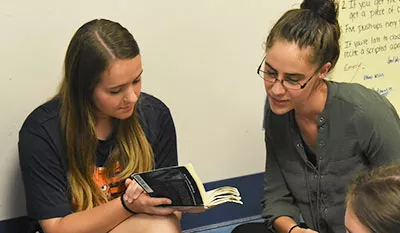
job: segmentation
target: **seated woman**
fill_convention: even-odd
[[[395,164],[393,165],[380,167],[375,169],[371,172],[359,176],[350,188],[347,197],[347,207],[345,217],[346,233],[394,233],[400,231],[400,164]]]
[[[27,211],[29,216],[40,223],[42,230],[47,233],[87,233],[180,232],[180,214],[169,208],[157,206],[172,202],[165,198],[152,198],[143,192],[139,185],[127,178],[133,173],[146,171],[156,168],[177,165],[177,150],[175,128],[169,109],[157,98],[141,92],[142,75],[143,71],[138,45],[131,33],[118,23],[103,19],[90,21],[79,28],[73,37],[66,52],[64,68],[64,76],[58,93],[54,98],[35,109],[26,119],[19,134],[19,156],[26,196]]]

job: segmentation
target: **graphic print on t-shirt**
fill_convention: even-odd
[[[108,178],[107,175],[106,169],[103,167],[96,167],[94,171],[94,180],[103,193],[104,193],[109,201],[121,195],[123,191],[123,185],[121,185],[121,181],[120,180],[117,176],[118,175],[120,171],[120,167],[118,163],[117,162],[115,176],[113,177]]]

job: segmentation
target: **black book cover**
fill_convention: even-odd
[[[200,192],[197,186],[195,181],[188,170],[183,166],[177,166],[173,167],[158,169],[144,173],[134,174],[133,173],[132,178],[152,197],[164,197],[169,198],[172,202],[171,206],[204,206]]]

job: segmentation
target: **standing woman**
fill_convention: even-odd
[[[337,6],[333,0],[304,0],[300,8],[287,11],[272,28],[267,38],[265,56],[258,69],[258,73],[264,80],[267,97],[265,108],[264,124],[267,155],[262,216],[266,219],[265,224],[248,224],[237,227],[233,232],[260,232],[301,233],[309,232],[332,233],[344,233],[345,195],[347,187],[357,172],[391,162],[400,158],[400,120],[395,110],[386,98],[358,84],[340,83],[324,80],[329,72],[334,68],[340,53],[339,43],[340,29],[337,19]],[[308,229],[299,223],[301,215]]]
[[[141,92],[142,70],[141,58],[137,43],[129,31],[118,23],[103,19],[91,21],[80,27],[73,37],[67,50],[64,67],[64,76],[58,94],[51,100],[35,109],[24,122],[19,137],[19,151],[20,163],[26,195],[28,216],[39,222],[43,231],[47,233],[75,233],[180,232],[180,214],[171,209],[157,206],[171,203],[167,198],[150,198],[134,181],[127,179],[133,172],[141,172],[156,168],[177,165],[177,153],[175,129],[169,109],[159,100],[152,96]]]

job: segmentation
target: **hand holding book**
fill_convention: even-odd
[[[168,215],[173,213],[176,210],[172,208],[159,207],[171,204],[171,200],[162,197],[158,198],[151,197],[146,193],[144,191],[141,186],[137,184],[135,180],[128,179],[125,181],[125,185],[127,188],[125,192],[121,197],[121,201],[123,206],[128,212],[133,213],[145,213],[153,215]]]
[[[124,201],[127,203],[131,203],[137,199],[144,191],[142,187],[133,180],[129,179],[126,179],[125,182],[125,186],[126,188],[125,193],[123,196]]]
[[[151,197],[164,197],[170,199],[173,203],[164,206],[172,207],[179,211],[193,213],[198,213],[215,206],[228,202],[243,204],[239,192],[236,188],[229,186],[222,187],[215,189],[206,192],[203,184],[191,164],[183,166],[177,166],[158,169],[142,173],[134,174],[130,177],[137,182]]]

